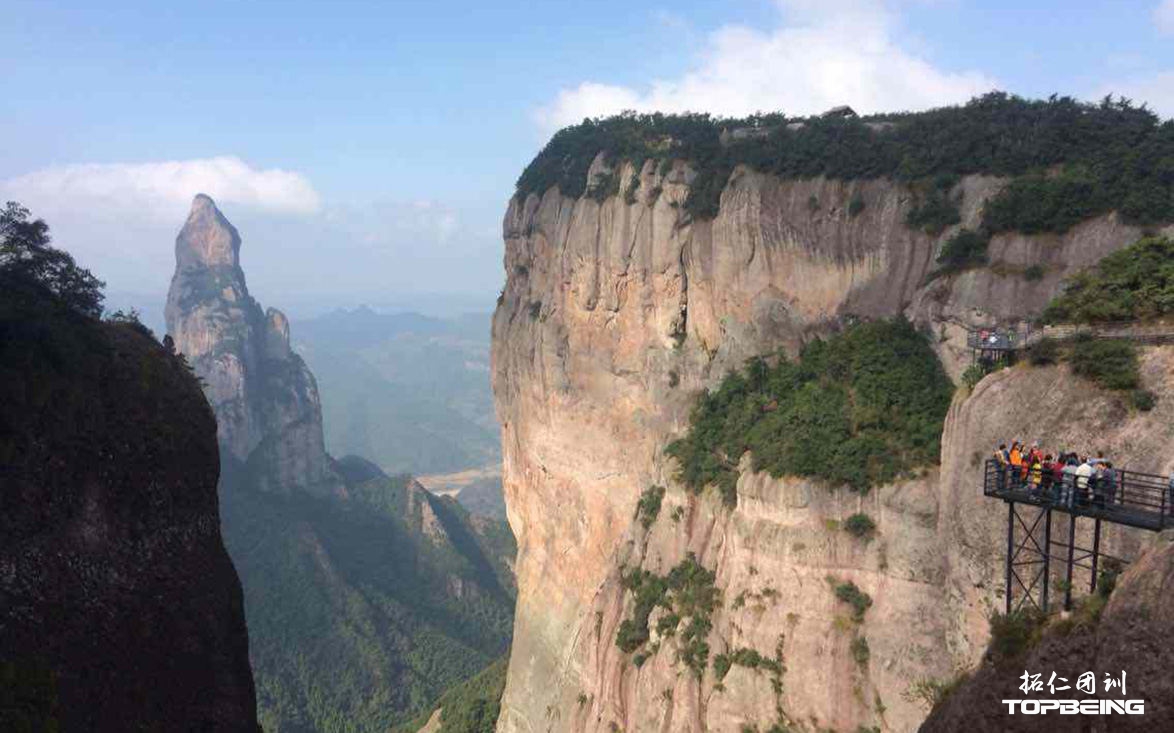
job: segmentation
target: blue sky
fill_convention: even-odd
[[[846,102],[862,110],[909,109],[961,101],[992,86],[1035,97],[1058,91],[1090,99],[1113,89],[1148,101],[1166,117],[1174,113],[1174,2],[979,2],[972,0],[733,0],[715,3],[549,2],[69,2],[4,0],[0,28],[0,66],[7,82],[0,106],[0,195],[22,200],[51,223],[59,242],[106,279],[114,291],[154,296],[165,291],[173,263],[171,246],[195,187],[207,188],[243,233],[245,266],[255,293],[264,300],[307,309],[363,303],[401,304],[424,292],[471,296],[490,305],[502,278],[500,220],[515,178],[553,130],[582,116],[633,108],[741,113],[765,108],[805,114]]]

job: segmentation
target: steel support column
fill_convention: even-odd
[[[1099,517],[1095,519],[1094,530],[1094,536],[1091,563],[1090,593],[1095,592],[1098,576],[1099,547],[1101,532],[1101,520]]]
[[[1049,586],[1050,564],[1052,512],[1050,508],[1046,510],[1045,523],[1045,534],[1043,568],[1042,609],[1045,613],[1048,611],[1049,599]]]
[[[1005,614],[1010,615],[1012,608],[1012,563],[1014,554],[1013,545],[1013,538],[1015,515],[1014,502],[1007,502],[1008,508],[1008,516],[1005,564],[1005,593],[1006,607]]]
[[[1064,608],[1067,612],[1071,610],[1074,560],[1076,515],[1070,514],[1069,519],[1068,546]]]

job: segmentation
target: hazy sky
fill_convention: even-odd
[[[627,109],[699,110],[730,114],[776,109],[794,114],[818,112],[844,102],[861,111],[916,109],[961,101],[994,87],[1033,97],[1057,92],[1092,99],[1111,91],[1145,101],[1165,116],[1174,115],[1174,0],[1076,2],[945,0],[743,0],[641,4],[625,0],[582,2],[298,2],[73,2],[0,0],[0,65],[5,81],[0,103],[0,198],[20,200],[49,222],[58,242],[108,282],[110,291],[155,298],[165,292],[173,266],[173,241],[195,192],[210,193],[243,234],[243,261],[254,295],[297,312],[324,306],[410,302],[424,293],[465,295],[489,307],[502,281],[500,221],[518,173],[556,128],[584,117]]]

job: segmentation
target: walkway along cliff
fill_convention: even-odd
[[[797,352],[802,344],[855,322],[904,316],[926,331],[947,372],[956,380],[970,362],[966,330],[996,322],[1014,323],[1038,314],[1068,277],[1138,238],[1143,231],[1113,211],[1085,218],[1060,232],[1028,235],[1012,230],[991,234],[982,266],[937,274],[942,248],[961,231],[981,229],[985,205],[1011,184],[1011,177],[972,173],[946,180],[946,197],[957,205],[957,220],[930,233],[909,223],[925,195],[922,183],[886,177],[777,176],[733,166],[710,218],[688,210],[699,169],[686,159],[633,159],[594,153],[578,196],[564,195],[558,185],[521,192],[510,201],[504,222],[506,281],[493,322],[493,381],[502,435],[507,513],[519,542],[519,601],[499,731],[682,731],[858,729],[915,730],[929,710],[916,693],[918,682],[948,679],[979,661],[987,642],[987,614],[1002,607],[1006,507],[983,496],[983,460],[997,443],[1016,437],[1106,450],[1121,464],[1163,473],[1174,460],[1173,348],[1158,345],[1142,354],[1142,381],[1159,397],[1152,413],[1130,411],[1117,396],[1070,377],[1065,366],[1004,370],[957,394],[942,425],[940,462],[863,493],[791,477],[773,478],[741,462],[733,508],[711,490],[697,496],[682,489],[665,447],[686,432],[696,396],[754,356]],[[647,618],[651,636],[629,653],[616,642],[625,621],[639,611],[642,578],[680,578],[684,568],[708,590],[700,636],[689,631],[691,619],[657,606]],[[1119,554],[1135,553],[1143,538],[1133,530],[1107,528],[1103,546]],[[843,531],[843,521],[864,513],[876,524],[870,542]],[[638,503],[653,487],[667,487],[651,516]]]

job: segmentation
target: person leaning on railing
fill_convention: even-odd
[[[1021,483],[1021,472],[1023,461],[1022,450],[1018,441],[1013,441],[1008,453],[1009,473],[1011,477],[1011,485],[1013,489]]]
[[[1118,475],[1110,461],[1105,461],[1102,465],[1098,482],[1101,489],[1101,507],[1103,508],[1107,503],[1112,504],[1116,503],[1118,492]]]
[[[996,486],[998,491],[1002,491],[1005,489],[1009,463],[1008,453],[1006,444],[1000,444],[993,454],[995,465]],[[1172,486],[1174,486],[1174,474],[1172,474]]]
[[[1058,465],[1051,454],[1046,454],[1041,464],[1041,478],[1040,489],[1042,494],[1050,501],[1055,501],[1057,497],[1057,469]]]
[[[1042,459],[1034,449],[1030,455],[1028,472],[1030,489],[1035,495],[1042,495],[1043,467]]]
[[[1083,457],[1081,462],[1075,472],[1075,479],[1076,499],[1075,504],[1080,505],[1084,505],[1088,503],[1088,494],[1090,486],[1090,480],[1093,476],[1094,470],[1092,465],[1089,461],[1088,457]]]

